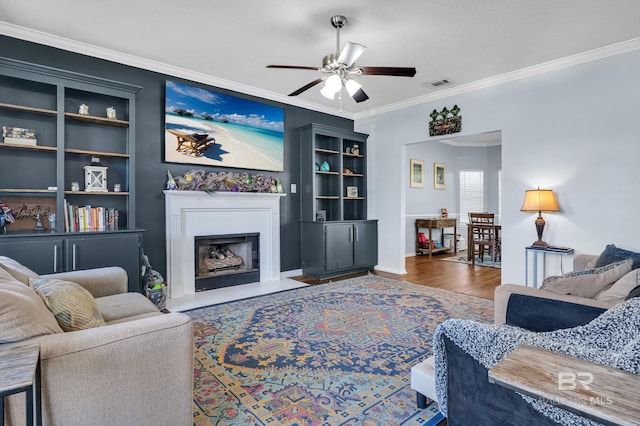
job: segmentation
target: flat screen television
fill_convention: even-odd
[[[165,162],[271,171],[283,171],[284,163],[284,109],[258,102],[176,82],[166,80],[165,113]]]

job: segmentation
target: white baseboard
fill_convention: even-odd
[[[388,268],[377,266],[375,266],[374,269],[375,270],[390,273],[398,275],[402,275],[407,273],[406,269],[400,269],[402,270],[396,269]]]

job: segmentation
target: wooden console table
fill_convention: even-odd
[[[557,406],[579,415],[607,425],[637,425],[640,418],[640,409],[637,404],[640,399],[640,377],[635,374],[531,346],[522,344],[489,370],[488,377],[490,383],[494,383]]]
[[[454,249],[454,253],[457,252],[457,219],[453,218],[427,218],[425,219],[415,219],[416,235],[416,255],[420,255],[426,253],[431,257],[433,253]],[[441,248],[433,248],[432,231],[435,228],[443,229],[446,228],[453,228],[453,247],[444,247],[444,232],[441,232]],[[421,228],[428,229],[428,248],[421,248],[418,239],[419,231]]]

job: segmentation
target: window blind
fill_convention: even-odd
[[[473,212],[481,212],[485,211],[484,202],[484,172],[481,170],[460,170],[459,174],[460,190],[460,222],[463,224],[468,224],[468,213]]]

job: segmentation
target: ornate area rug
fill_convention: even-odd
[[[493,318],[493,301],[383,278],[375,274],[192,310],[185,313],[194,320],[195,364],[194,425],[435,425],[443,418],[434,401],[424,411],[416,408],[415,392],[410,388],[410,368],[432,354],[432,335],[439,323],[449,318],[463,318],[491,322]]]
[[[484,260],[476,259],[475,265],[478,266],[492,267],[497,268],[501,268],[501,262],[499,261],[493,262],[490,257],[486,257]],[[439,260],[458,263],[462,263],[466,264],[471,265],[471,260],[468,260],[466,254],[462,256],[443,258]]]

